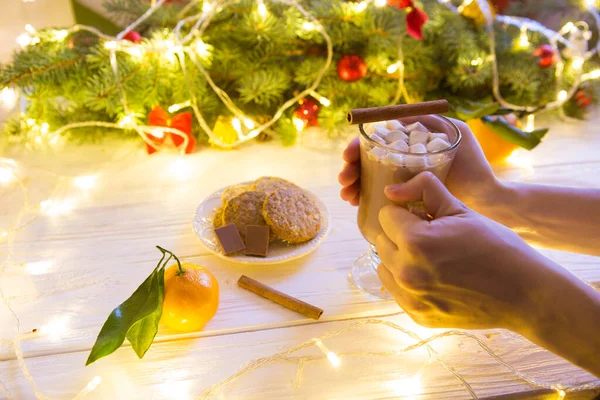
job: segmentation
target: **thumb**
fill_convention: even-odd
[[[418,201],[423,201],[426,210],[428,214],[435,218],[460,214],[465,212],[465,206],[461,203],[451,194],[440,180],[432,173],[427,171],[421,173],[406,183],[389,185],[385,189],[385,195],[392,201],[401,204]]]

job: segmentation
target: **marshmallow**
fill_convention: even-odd
[[[407,156],[405,160],[405,164],[409,169],[411,172],[416,174],[423,171],[427,168],[427,163],[425,157],[419,156],[418,157],[414,156]]]
[[[429,141],[432,141],[437,138],[441,139],[449,143],[448,136],[444,133],[430,133],[429,136]]]
[[[406,132],[406,129],[402,123],[396,120],[391,120],[386,122],[386,126],[389,130],[393,131],[394,130],[398,130]]]
[[[397,166],[399,167],[404,166],[404,158],[406,158],[402,155],[390,153],[386,157],[383,161],[384,164]]]
[[[387,142],[382,137],[377,134],[373,134],[369,137],[374,141],[382,145],[387,145]]]
[[[374,128],[374,132],[381,137],[384,138],[386,137],[389,131],[385,126],[380,125],[376,125]]]
[[[405,128],[410,132],[417,131],[425,132],[429,132],[429,131],[424,125],[419,122],[415,122],[415,123],[409,125]]]
[[[409,147],[405,140],[398,140],[388,145],[389,148],[400,151],[405,152],[409,152]]]
[[[409,151],[410,153],[423,154],[427,153],[427,149],[425,145],[421,143],[417,143],[417,144],[412,145],[409,147]]]
[[[389,153],[389,152],[382,148],[378,147],[374,147],[373,149],[369,151],[369,157],[371,157],[378,161],[380,161],[384,159]]]
[[[409,144],[410,145],[421,144],[425,145],[427,143],[429,135],[428,132],[418,131],[413,131],[410,133]]]
[[[435,152],[443,150],[451,146],[450,145],[447,141],[446,141],[440,138],[435,138],[425,146],[428,152]]]
[[[393,143],[400,140],[407,140],[408,136],[403,131],[399,130],[392,130],[394,131],[390,131],[387,135],[386,140],[389,143]]]

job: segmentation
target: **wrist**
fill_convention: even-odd
[[[518,192],[514,186],[509,182],[503,182],[494,177],[491,182],[485,185],[486,189],[477,195],[471,204],[467,205],[477,212],[506,226],[511,227],[513,221],[516,213],[515,206],[518,202]]]

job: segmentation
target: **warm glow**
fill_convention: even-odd
[[[0,238],[4,238],[3,239],[7,237],[8,237],[8,232],[4,231],[0,233]]]
[[[210,55],[210,46],[201,40],[197,40],[195,44],[195,48],[196,52],[201,58],[205,59],[209,57]]]
[[[18,35],[16,39],[17,44],[22,48],[24,48],[28,46],[32,43],[32,37],[27,33],[23,33],[19,35]]]
[[[3,167],[0,167],[0,183],[5,184],[11,183],[15,178],[13,173],[11,169]]]
[[[464,9],[464,8],[471,4],[474,1],[472,0],[465,0],[458,8],[457,10],[460,14]]]
[[[234,117],[231,122],[231,123],[233,127],[238,133],[242,133],[242,129],[240,120],[238,118]]]
[[[96,376],[88,383],[87,388],[90,392],[91,391],[95,390],[98,385],[102,382],[102,378],[100,376]]]
[[[327,107],[331,105],[331,101],[328,99],[322,96],[320,96],[318,100],[323,106]]]
[[[96,183],[97,177],[98,176],[93,175],[90,175],[86,176],[82,176],[75,178],[73,182],[74,182],[75,186],[76,186],[83,190],[88,190],[94,187]]]
[[[520,149],[515,149],[511,154],[506,160],[510,164],[516,167],[527,170],[532,171],[533,169],[533,162],[530,155],[526,150]]]
[[[17,97],[17,93],[14,89],[7,87],[0,91],[0,101],[5,109],[9,110],[13,108],[15,105],[17,101],[18,95]]]
[[[40,129],[42,134],[47,134],[49,130],[49,124],[45,122],[41,124]]]
[[[300,132],[304,130],[305,126],[305,122],[299,118],[294,117],[292,120],[297,132]]]
[[[518,47],[522,49],[529,47],[530,43],[528,39],[527,30],[525,26],[524,25],[521,29],[520,35],[518,41]]]
[[[156,128],[150,132],[150,135],[158,139],[162,139],[165,135],[165,134],[164,130],[160,128]]]
[[[106,41],[104,44],[105,49],[110,50],[115,50],[117,47],[117,42],[115,41]]]
[[[213,7],[213,5],[208,1],[204,1],[203,5],[202,6],[202,11],[205,13],[207,13],[211,11]]]
[[[526,125],[525,130],[528,132],[533,132],[531,131],[535,130],[535,115],[533,114],[529,114],[527,117],[526,121]]]
[[[26,24],[25,27],[25,31],[31,35],[35,35],[37,32],[35,28],[30,24]]]
[[[387,4],[387,0],[374,0],[374,5],[378,7],[382,7],[386,5]]]
[[[46,273],[50,270],[53,265],[53,262],[49,261],[40,261],[36,262],[28,263],[25,266],[27,273],[28,273],[32,275],[41,275]]]
[[[58,30],[54,32],[54,36],[55,40],[60,41],[64,40],[68,35],[68,31],[63,29],[62,30]]]
[[[338,368],[341,364],[341,362],[339,358],[336,354],[332,352],[328,352],[327,354],[327,358],[334,368]]]
[[[308,31],[312,31],[316,29],[316,27],[314,23],[307,21],[305,21],[302,25],[302,29]]]
[[[131,115],[125,115],[119,122],[119,126],[124,127],[132,125],[134,122],[135,121],[133,116]]]
[[[561,400],[565,398],[566,394],[567,393],[563,390],[559,390],[558,393],[558,400]]]
[[[572,64],[573,68],[577,70],[579,70],[582,68],[584,61],[585,60],[581,57],[577,57],[573,59]]]
[[[179,111],[179,110],[190,106],[191,104],[191,100],[190,102],[189,100],[182,103],[174,104],[168,107],[168,109],[169,113],[173,113]],[[163,135],[159,136],[157,137],[163,137],[161,136]]]
[[[583,81],[592,79],[596,79],[600,78],[600,69],[597,69],[583,75],[582,78]]]
[[[178,157],[175,161],[171,166],[169,170],[172,176],[180,180],[184,180],[190,177],[191,173],[191,169],[187,161],[182,157]]]
[[[243,121],[244,125],[249,129],[253,129],[255,126],[255,125],[254,121],[249,118],[244,118]]]
[[[35,120],[31,118],[28,118],[26,121],[26,122],[29,127],[33,127],[35,124]]]
[[[68,330],[69,320],[70,318],[66,316],[62,316],[54,319],[47,324],[43,326],[39,329],[40,334],[46,335],[52,340],[57,340],[64,336],[64,335]]]
[[[122,50],[132,56],[136,61],[141,61],[143,58],[145,54],[145,48],[141,46],[137,45],[133,45],[128,47]]]
[[[357,12],[362,12],[367,9],[368,4],[366,1],[362,1],[358,3],[354,3],[354,10]]]
[[[568,97],[568,94],[566,90],[561,90],[558,94],[557,99],[562,102],[566,101]]]
[[[408,398],[409,400],[413,396],[418,395],[422,393],[421,377],[419,374],[412,377],[398,380],[390,383],[391,388],[395,393],[396,396],[400,396],[404,399]]]
[[[596,0],[584,0],[585,6],[589,8],[595,8],[596,6]]]
[[[263,18],[267,16],[268,12],[268,11],[265,4],[264,4],[263,0],[258,0],[258,7],[257,5],[258,14]]]
[[[483,59],[480,57],[477,58],[472,60],[471,63],[472,66],[478,66],[482,64],[483,63]]]
[[[74,208],[74,201],[65,200],[61,201],[45,200],[40,203],[41,209],[44,213],[50,216],[54,216],[58,215],[65,214],[70,211]]]
[[[399,67],[399,63],[395,63],[388,66],[387,71],[387,73],[392,74],[398,71]]]

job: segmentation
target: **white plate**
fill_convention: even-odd
[[[205,247],[213,254],[233,262],[249,264],[272,264],[281,263],[296,259],[306,255],[315,250],[324,240],[329,232],[330,226],[329,215],[326,207],[322,201],[316,196],[309,192],[314,198],[317,204],[321,217],[321,226],[318,235],[310,241],[299,244],[287,244],[278,240],[269,244],[268,257],[256,257],[239,254],[227,256],[222,253],[213,228],[213,220],[216,209],[221,206],[221,195],[225,187],[207,197],[198,207],[193,222],[193,229]],[[244,182],[245,185],[253,182]]]

